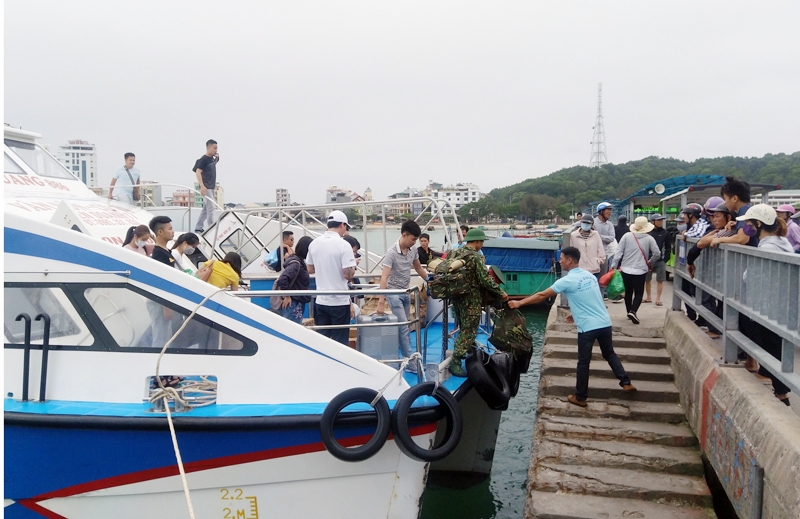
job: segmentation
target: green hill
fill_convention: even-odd
[[[559,170],[543,177],[532,178],[510,186],[494,189],[483,199],[466,205],[459,210],[459,217],[466,219],[470,216],[483,218],[488,216],[542,218],[554,212],[566,219],[571,212],[600,199],[623,199],[642,187],[665,178],[686,175],[711,175],[734,176],[752,183],[778,184],[784,189],[800,189],[800,151],[792,154],[768,154],[762,157],[724,157],[709,159],[704,158],[689,162],[671,158],[650,157],[621,164],[607,164],[599,168],[576,166]]]

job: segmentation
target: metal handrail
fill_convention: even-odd
[[[414,325],[416,345],[416,351],[424,356],[421,341],[420,286],[414,286],[406,289],[376,289],[368,291],[369,295],[402,295],[416,292],[414,299],[415,318],[407,321],[398,322],[355,324],[350,323],[338,325],[321,325],[307,326],[311,329],[325,329],[362,328],[388,326]],[[255,298],[277,296],[309,296],[313,297],[321,295],[345,295],[350,297],[360,295],[358,291],[348,290],[255,290],[247,291],[224,292],[230,296],[245,298]]]
[[[249,209],[224,209],[217,220],[217,224],[221,221],[230,213],[234,213],[240,216],[244,214],[243,227],[249,230],[248,221],[251,215],[257,215],[266,218],[265,214],[269,216],[268,220],[275,219],[280,223],[279,229],[273,239],[277,238],[293,222],[306,232],[315,235],[320,235],[317,231],[312,230],[307,227],[306,218],[310,218],[321,226],[326,227],[323,222],[309,211],[351,208],[360,208],[364,225],[366,226],[367,207],[381,206],[383,237],[386,244],[386,217],[385,210],[387,206],[396,205],[400,200],[403,204],[418,203],[426,203],[422,212],[415,219],[419,219],[427,210],[431,209],[431,216],[427,225],[438,217],[446,233],[448,229],[445,217],[452,217],[456,230],[459,225],[458,217],[455,209],[449,201],[428,196],[390,200],[364,201],[298,206],[287,206],[265,207]],[[368,245],[365,233],[365,243],[363,249],[366,253],[365,272],[370,272],[370,263],[371,255],[376,256],[375,266],[379,266],[384,256],[368,252]],[[257,236],[257,232],[250,231],[251,235],[242,243],[242,235],[237,246],[237,252],[253,240]],[[216,252],[217,242],[217,234],[215,233],[211,249]],[[452,235],[447,237],[446,251],[448,246],[452,241]],[[302,219],[302,223],[297,220],[299,215]],[[450,212],[445,211],[450,207]]]
[[[683,290],[683,283],[674,283],[672,310],[680,310],[681,302],[693,309],[715,328],[722,331],[722,361],[727,364],[737,362],[737,351],[741,348],[796,393],[800,391],[800,374],[794,372],[794,350],[800,346],[800,255],[767,251],[753,247],[729,244],[705,248],[695,262],[696,271],[694,279],[687,270],[686,255],[691,246],[700,240],[693,238],[683,239],[679,237],[675,245],[676,262],[673,271],[675,277],[695,287],[694,297]],[[782,361],[776,359],[739,330],[739,314],[769,329],[782,339]],[[721,317],[702,304],[709,296],[721,302],[723,311]]]

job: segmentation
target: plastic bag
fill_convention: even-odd
[[[279,253],[280,247],[277,247],[267,255],[264,262],[269,268],[273,270],[277,270],[280,266],[279,259]]]
[[[607,295],[609,299],[613,299],[625,293],[625,289],[623,279],[620,271],[615,271],[608,285],[607,290]]]
[[[614,269],[610,269],[607,273],[602,275],[599,279],[598,281],[600,286],[603,287],[607,287],[613,276],[616,271]]]

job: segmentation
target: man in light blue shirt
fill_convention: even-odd
[[[623,390],[627,392],[636,390],[613,349],[611,320],[602,298],[596,277],[592,274],[579,268],[580,251],[573,247],[566,247],[561,252],[560,265],[566,274],[547,289],[519,301],[509,301],[510,308],[518,308],[526,305],[538,303],[553,297],[562,292],[567,294],[573,319],[578,329],[578,357],[575,395],[568,395],[568,402],[582,407],[587,407],[589,369],[594,341],[598,340],[603,358],[607,361]]]
[[[135,155],[129,152],[124,154],[125,165],[119,168],[115,173],[111,181],[108,196],[109,199],[115,198],[121,202],[133,205],[134,201],[133,191],[135,186],[140,185],[140,174],[138,169],[134,167],[135,161]],[[113,195],[116,190],[116,196]]]

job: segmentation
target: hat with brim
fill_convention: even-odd
[[[465,242],[480,241],[485,241],[487,238],[483,230],[474,228],[468,231],[464,239]]]
[[[777,214],[774,208],[766,204],[757,204],[749,208],[745,214],[736,218],[737,221],[757,220],[767,225],[773,225],[777,217]]]
[[[648,221],[647,217],[643,216],[638,216],[635,220],[633,224],[629,226],[630,231],[636,233],[648,233],[654,229],[654,225]]]

